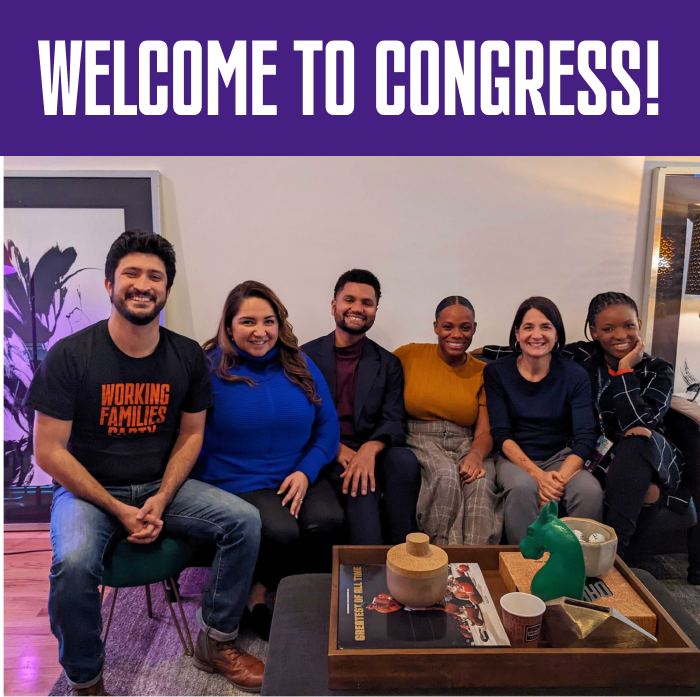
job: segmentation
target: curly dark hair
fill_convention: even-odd
[[[242,381],[252,387],[258,385],[250,377],[233,375],[228,372],[239,364],[239,357],[228,331],[244,300],[251,298],[261,298],[270,304],[277,319],[279,327],[278,346],[280,350],[280,356],[285,376],[303,390],[310,402],[320,406],[321,400],[317,393],[315,383],[304,358],[299,351],[298,341],[288,320],[288,312],[276,294],[268,287],[260,282],[249,280],[238,285],[231,291],[226,299],[216,335],[203,344],[203,349],[208,356],[214,373],[221,379],[230,382]],[[213,364],[211,353],[218,347],[222,349],[222,356],[217,367]]]
[[[107,255],[105,266],[105,278],[114,285],[115,272],[122,258],[133,253],[151,254],[159,257],[165,265],[167,280],[167,288],[170,289],[173,284],[176,273],[176,262],[175,251],[171,243],[163,237],[157,234],[140,230],[129,230],[121,234],[112,244]]]
[[[613,306],[624,305],[632,308],[637,316],[639,316],[638,308],[634,300],[630,297],[623,293],[617,292],[605,292],[597,295],[590,301],[584,327],[584,334],[589,340],[588,329],[594,328],[597,315],[603,310]]]
[[[367,270],[361,269],[351,269],[341,275],[335,285],[333,295],[335,299],[338,294],[347,283],[356,283],[370,285],[375,290],[377,305],[381,296],[381,286],[379,280],[374,274]]]
[[[564,325],[559,309],[550,299],[539,296],[533,296],[522,302],[517,311],[510,331],[509,340],[509,347],[514,352],[519,352],[520,348],[517,344],[515,332],[522,325],[523,319],[527,312],[531,309],[535,309],[542,313],[553,325],[557,334],[557,345],[552,353],[556,354],[563,348],[566,343],[566,337]]]

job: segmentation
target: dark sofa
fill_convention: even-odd
[[[686,463],[680,490],[667,496],[661,505],[644,510],[640,519],[637,532],[630,546],[629,554],[633,564],[642,563],[646,557],[655,554],[689,552],[688,582],[700,585],[700,527],[697,523],[697,506],[700,501],[700,405],[674,395],[669,410],[663,422],[669,436],[682,452]],[[691,501],[683,513],[676,512],[676,506],[683,506],[682,500]]]

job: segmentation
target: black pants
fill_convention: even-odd
[[[238,494],[238,496],[256,507],[260,514],[262,525],[260,549],[254,578],[268,589],[275,590],[280,580],[289,575],[313,572],[330,573],[334,535],[343,525],[343,512],[328,481],[319,477],[315,484],[309,486],[297,518],[290,514],[289,504],[282,506],[283,495],[277,495],[276,490],[264,489]]]
[[[656,471],[653,465],[654,460],[657,456],[655,444],[651,439],[640,435],[626,436],[615,446],[614,455],[604,481],[605,501],[607,505],[605,523],[615,529],[618,539],[618,553],[623,559],[635,531],[649,487],[656,478]]]
[[[327,477],[345,511],[346,519],[345,540],[347,544],[364,545],[398,544],[404,542],[407,534],[417,531],[416,508],[421,482],[420,464],[411,450],[404,447],[387,448],[380,453],[375,464],[376,491],[363,495],[359,489],[356,498],[342,492],[344,480],[340,478],[344,467],[336,461],[322,470],[322,475]]]

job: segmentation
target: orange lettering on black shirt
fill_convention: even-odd
[[[103,385],[102,386],[102,406],[111,406],[114,394],[114,384]]]
[[[119,426],[129,426],[132,415],[132,406],[126,407],[120,407],[119,412]]]
[[[170,385],[158,383],[116,383],[102,385],[102,404],[100,410],[100,426],[108,426],[108,435],[119,435],[146,432],[155,433],[157,424],[165,422],[170,395]]]

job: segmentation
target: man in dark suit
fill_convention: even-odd
[[[305,344],[302,349],[320,368],[333,394],[341,429],[341,440],[336,461],[322,470],[322,476],[327,476],[345,509],[350,544],[395,544],[404,542],[407,534],[416,530],[415,514],[420,485],[420,465],[410,449],[402,447],[406,441],[403,370],[399,359],[365,336],[374,322],[381,293],[379,280],[369,271],[354,269],[343,274],[336,284],[331,308],[336,324],[335,332]]]

